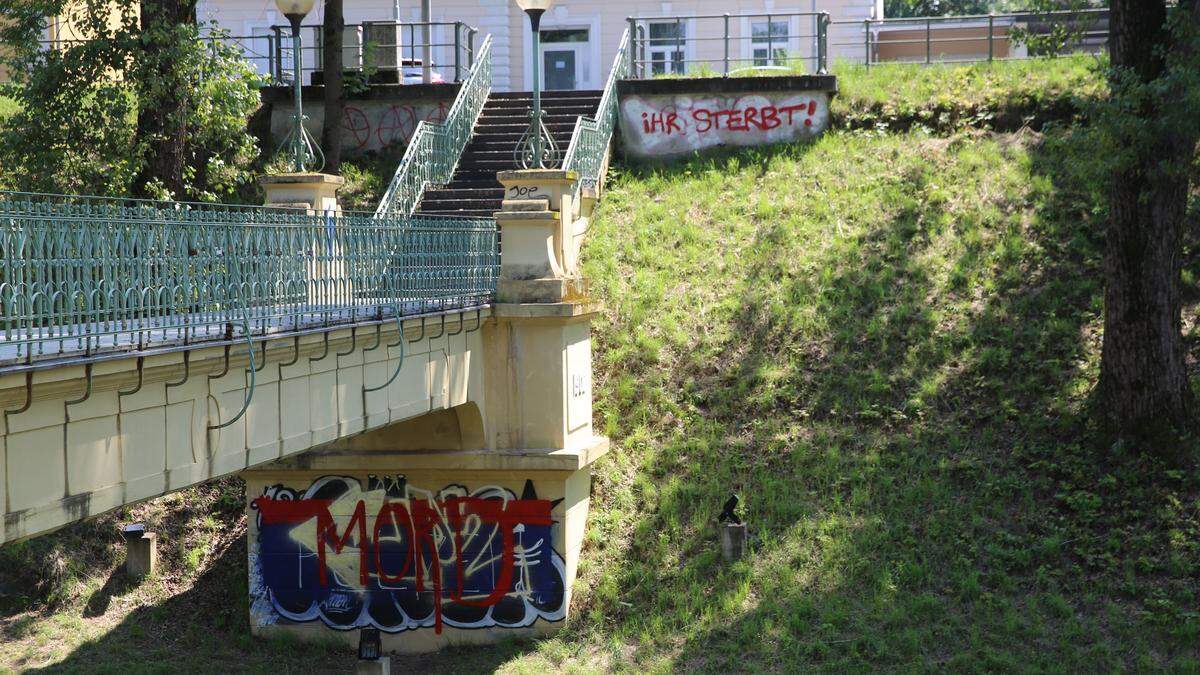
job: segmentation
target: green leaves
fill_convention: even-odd
[[[62,0],[0,0],[0,39],[16,48],[3,60],[15,79],[0,93],[13,99],[17,111],[0,121],[0,162],[5,186],[28,191],[122,195],[136,191],[157,197],[211,201],[227,196],[251,179],[249,168],[259,153],[245,123],[259,103],[257,90],[262,80],[234,46],[202,36],[196,24],[148,20],[144,27],[138,19],[137,3],[130,1],[87,0],[67,6]],[[157,176],[135,191],[135,182],[166,140],[181,153],[179,176]],[[40,49],[37,40],[46,30],[46,16],[64,16],[65,25],[82,41],[61,43],[54,49]],[[139,112],[154,111],[166,119],[168,132],[139,127]],[[177,195],[165,186],[178,183]]]

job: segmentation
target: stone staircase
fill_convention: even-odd
[[[489,217],[500,210],[505,191],[495,176],[497,172],[518,168],[515,157],[516,146],[528,125],[532,99],[530,92],[492,92],[489,97],[475,126],[473,135],[463,152],[452,180],[443,187],[426,189],[416,210],[417,213]],[[570,90],[543,92],[542,107],[546,115],[546,125],[557,144],[560,155],[565,154],[578,118],[582,115],[595,115],[602,95],[601,91]]]

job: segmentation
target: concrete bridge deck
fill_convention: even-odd
[[[436,411],[472,404],[478,426],[482,401],[481,331],[493,314],[490,305],[403,318],[403,339],[395,318],[262,336],[250,342],[238,338],[185,346],[162,344],[141,352],[109,352],[87,361],[47,358],[0,374],[0,397],[6,412],[0,420],[0,503],[5,506],[1,543],[31,536],[95,514],[289,456],[333,440]]]

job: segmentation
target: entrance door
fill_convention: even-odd
[[[580,62],[575,48],[562,49],[556,48],[543,50],[544,61],[545,87],[548,90],[576,89],[579,81],[578,67]]]
[[[587,55],[590,48],[590,37],[588,28],[549,28],[541,31],[541,47],[545,89],[551,90],[576,89],[586,85],[590,77],[585,71]]]

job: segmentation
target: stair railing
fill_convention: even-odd
[[[572,138],[563,162],[563,169],[576,171],[579,176],[579,187],[597,187],[601,178],[600,173],[605,161],[618,115],[616,85],[617,81],[629,75],[631,66],[630,33],[626,28],[620,43],[594,119],[580,115],[573,132]]]
[[[419,122],[376,213],[376,217],[411,215],[419,203],[426,188],[432,185],[443,185],[451,180],[463,151],[470,138],[476,122],[488,98],[492,84],[491,35],[485,38],[469,74],[463,81],[455,99],[445,119],[440,123]]]

